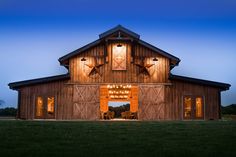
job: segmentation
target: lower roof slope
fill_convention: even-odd
[[[22,87],[28,86],[31,85],[47,83],[56,81],[65,80],[69,80],[70,78],[70,74],[68,73],[66,74],[53,76],[41,78],[34,79],[22,81],[10,83],[8,85],[10,88],[16,90]],[[216,87],[221,89],[222,90],[229,90],[230,86],[231,86],[230,84],[218,82],[206,80],[194,78],[183,76],[176,75],[170,74],[169,77],[170,80],[174,80],[186,82],[202,85]]]
[[[39,84],[53,82],[55,81],[66,80],[70,79],[70,77],[69,73],[66,74],[53,76],[41,78],[34,79],[22,81],[10,83],[8,85],[10,88],[11,89],[17,90],[18,89],[25,86]]]
[[[230,84],[218,82],[206,80],[194,78],[183,76],[170,74],[169,79],[172,80],[182,81],[192,83],[203,85],[215,87],[220,88],[222,90],[229,90],[230,86],[231,86]]]

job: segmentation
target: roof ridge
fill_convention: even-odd
[[[119,24],[119,25],[116,26],[100,34],[99,33],[99,38],[103,38],[115,32],[120,30],[121,31],[122,31],[127,34],[137,39],[141,38],[140,37],[140,35],[130,30]]]

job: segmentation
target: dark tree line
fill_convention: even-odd
[[[231,104],[233,105],[225,106],[226,107],[222,106],[221,109],[222,114],[236,115],[236,104]]]
[[[121,113],[127,111],[131,110],[130,109],[130,104],[124,104],[124,105],[116,107],[109,106],[109,111],[114,111],[115,113],[115,118],[120,118],[121,117]]]
[[[0,116],[14,116],[15,118],[17,111],[17,109],[12,107],[8,107],[6,108],[0,109]]]

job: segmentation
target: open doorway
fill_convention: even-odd
[[[130,113],[130,102],[126,101],[128,102],[110,102],[108,103],[108,107],[110,112],[114,112],[114,118],[117,119],[127,119],[130,117],[126,116],[125,116],[129,111]]]
[[[103,119],[107,120],[116,119],[138,119],[137,115],[138,109],[138,87],[136,86],[127,85],[123,84],[116,84],[112,85],[100,86],[100,118]]]

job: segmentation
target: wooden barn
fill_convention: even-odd
[[[41,78],[11,83],[9,85],[10,88],[18,91],[18,118],[23,119],[46,119],[69,120],[75,119],[96,120],[105,119],[109,114],[108,102],[130,102],[129,116],[125,118],[134,118],[140,120],[192,120],[199,119],[204,120],[217,119],[221,118],[220,110],[221,102],[221,92],[229,89],[230,85],[228,84],[181,76],[171,74],[171,70],[180,63],[180,59],[140,39],[139,35],[119,25],[99,35],[98,39],[58,59],[60,64],[68,69],[68,73],[63,75]]]

